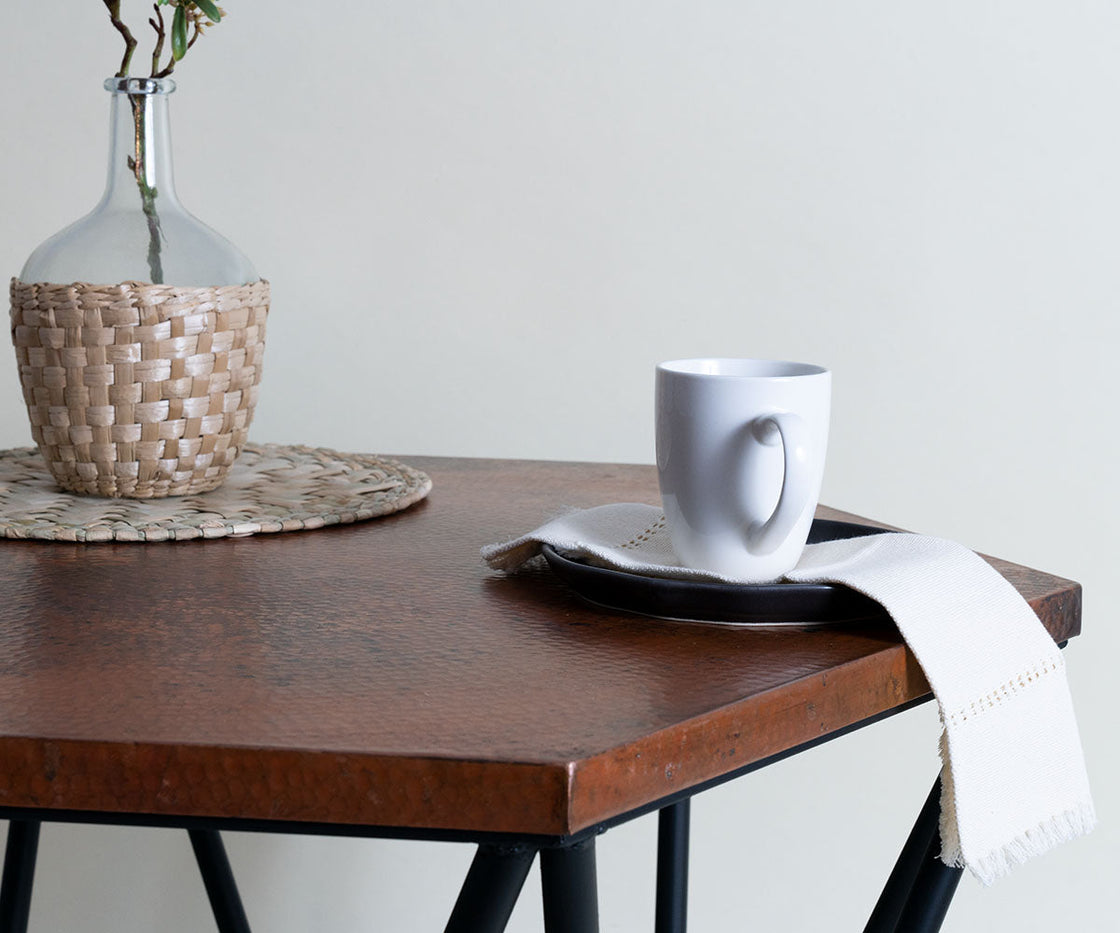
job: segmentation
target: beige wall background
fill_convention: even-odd
[[[824,501],[1082,581],[1086,589],[1084,633],[1066,652],[1102,825],[1095,834],[1032,863],[988,890],[966,877],[945,927],[951,933],[1112,929],[1120,840],[1115,824],[1120,768],[1115,742],[1117,393],[1118,295],[1120,8],[1106,0],[845,1],[624,0],[247,3],[230,0],[228,18],[184,60],[172,109],[180,194],[189,208],[239,244],[273,283],[274,301],[256,439],[377,452],[652,462],[652,366],[663,358],[707,354],[807,359],[833,368],[836,390]],[[936,771],[937,715],[927,707],[699,797],[694,804],[692,926],[703,931],[860,929]],[[115,70],[120,49],[100,3],[8,3],[0,32],[0,268],[15,275],[33,246],[94,204],[103,185],[108,106],[100,81]],[[466,846],[236,835],[226,839],[255,930],[441,930],[472,852]],[[44,832],[31,924],[35,931],[180,931],[212,929],[185,833],[49,825]],[[649,818],[603,836],[599,850],[604,931],[651,929],[655,824]],[[0,380],[0,446],[30,443],[11,355]],[[542,930],[535,874],[509,928],[517,933]],[[126,13],[142,24],[146,4],[126,1]]]

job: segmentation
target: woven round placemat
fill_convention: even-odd
[[[425,498],[432,487],[429,476],[404,464],[376,456],[300,446],[247,444],[221,487],[209,492],[181,497],[141,500],[93,498],[60,491],[36,448],[0,449],[0,537],[75,542],[137,542],[176,541],[315,529],[331,525],[356,522],[400,511]]]

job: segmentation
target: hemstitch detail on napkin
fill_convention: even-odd
[[[957,725],[997,707],[1002,702],[1040,682],[1048,674],[1057,672],[1065,666],[1060,657],[1056,659],[1044,659],[1033,666],[1016,675],[987,694],[971,701],[967,706],[962,706],[943,717],[946,724]]]
[[[642,532],[633,536],[630,540],[618,546],[624,549],[635,549],[640,547],[651,540],[654,536],[665,528],[666,520],[663,514],[659,519],[651,524]]]

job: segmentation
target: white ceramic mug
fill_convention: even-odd
[[[656,373],[656,445],[661,496],[675,552],[685,566],[707,570],[745,582],[773,581],[795,566],[805,544],[821,487],[828,435],[831,387],[831,372],[811,364],[741,359],[689,359],[660,363]]]

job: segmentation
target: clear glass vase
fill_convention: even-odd
[[[176,88],[171,79],[113,77],[103,85],[112,94],[108,175],[104,196],[91,212],[48,239],[32,252],[18,277],[25,283],[99,283],[140,282],[186,286],[245,285],[259,279],[251,263],[233,244],[189,213],[179,201],[174,184],[169,117],[169,96]]]
[[[112,93],[109,168],[105,193],[93,211],[37,247],[11,285],[11,332],[32,433],[50,473],[65,491],[86,495],[139,498],[200,494],[220,485],[246,441],[258,393],[271,288],[236,247],[185,210],[175,195],[167,98],[176,86],[168,79],[111,78],[104,85]]]

